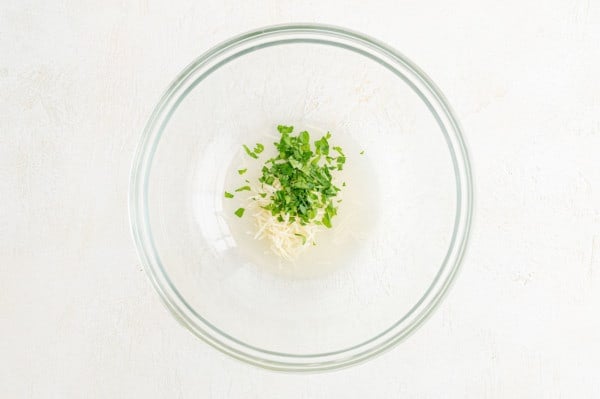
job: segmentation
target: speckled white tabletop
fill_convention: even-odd
[[[505,398],[509,397],[600,398],[600,308],[600,3],[589,1],[428,2],[298,1],[155,2],[150,0],[93,2],[4,0],[0,8],[0,360],[0,396],[8,398],[378,398]],[[292,21],[321,22],[349,27],[388,42],[421,66],[444,91],[462,122],[473,165],[476,204],[471,241],[458,279],[434,316],[400,346],[368,363],[334,373],[299,375],[273,373],[242,364],[205,345],[177,324],[160,302],[141,268],[129,232],[126,201],[130,160],[144,124],[159,96],[180,69],[209,47],[237,33],[265,25]]]

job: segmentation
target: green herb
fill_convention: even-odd
[[[226,191],[224,193],[225,198],[234,198],[234,195]]]
[[[238,174],[241,175],[245,174],[247,172],[247,168],[243,168],[245,169],[240,169],[238,170]]]
[[[279,133],[284,134],[284,133],[287,134],[291,133],[293,130],[293,126],[289,126],[279,125],[277,128],[279,132]]]
[[[361,152],[360,150],[360,155],[364,155],[365,151],[363,149]]]
[[[331,169],[340,169],[345,162],[342,149],[336,146],[336,150],[340,155],[336,157],[329,156],[329,140],[332,134],[328,133],[314,142],[314,152],[312,148],[309,132],[303,131],[296,135],[292,135],[293,127],[280,125],[277,130],[281,133],[280,141],[273,144],[278,151],[278,155],[266,161],[259,179],[261,183],[271,185],[277,180],[281,188],[270,195],[270,202],[265,208],[275,216],[286,214],[291,217],[298,218],[301,223],[309,223],[315,219],[318,209],[332,206],[332,198],[336,196],[339,189],[332,184]]]
[[[328,133],[320,139],[316,141],[315,142],[316,153],[319,155],[326,155],[326,157],[329,153],[329,146],[328,139],[332,136]]]
[[[336,158],[337,168],[338,170],[342,170],[346,160],[345,156],[341,155]]]
[[[259,154],[263,152],[264,148],[264,145],[260,143],[257,143],[253,151],[254,151],[255,154]]]
[[[233,213],[240,218],[243,216],[245,209],[243,208],[239,208]]]
[[[332,227],[329,214],[328,216],[326,213],[323,217],[324,218],[320,221],[328,228],[330,228]]]
[[[245,145],[243,145],[243,147],[246,153],[251,157],[255,159],[258,159],[258,156]]]
[[[312,143],[309,131],[302,131],[294,135],[292,126],[279,125],[277,129],[281,135],[278,142],[273,143],[277,151],[277,155],[267,160],[261,170],[261,175],[258,180],[262,185],[258,195],[269,200],[262,208],[267,210],[281,222],[286,220],[290,223],[299,222],[302,226],[311,223],[332,227],[331,220],[337,213],[337,207],[333,205],[340,188],[334,185],[332,173],[338,170],[342,170],[346,161],[346,157],[341,147],[330,145],[331,134],[329,132]],[[257,143],[252,151],[248,146],[243,145],[245,152],[253,158],[257,159],[259,154],[265,150],[264,145]],[[264,192],[264,185],[279,187],[274,191]],[[250,191],[251,187],[247,185],[239,188],[235,191]],[[236,210],[236,215],[241,216],[238,212],[243,213],[243,208]],[[247,169],[242,169],[237,171],[241,176]],[[300,235],[303,239],[305,244],[307,238]],[[318,214],[324,215],[317,219]]]

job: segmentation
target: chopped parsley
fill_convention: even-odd
[[[237,216],[241,218],[243,216],[245,209],[243,208],[239,208],[233,213]]]
[[[261,207],[270,212],[280,222],[286,220],[290,223],[297,221],[302,225],[312,223],[332,228],[331,220],[337,213],[337,208],[334,204],[334,200],[341,188],[334,185],[332,173],[343,170],[346,161],[346,157],[341,147],[330,145],[331,134],[329,132],[320,138],[312,142],[308,131],[302,131],[294,135],[292,126],[279,125],[277,129],[280,134],[280,140],[274,144],[278,154],[264,162],[259,179],[260,187],[258,195],[270,201]],[[252,151],[247,145],[242,145],[246,154],[255,159],[264,151],[264,144],[257,143]],[[251,191],[250,186],[243,186],[234,191]],[[243,208],[239,208],[234,214],[241,218],[244,212]],[[237,171],[241,176],[248,169],[242,169]],[[265,190],[265,186],[270,186],[271,190]],[[304,243],[307,237],[302,236]]]
[[[250,148],[245,145],[243,145],[243,147],[246,153],[251,157],[255,159],[258,159],[258,155],[254,152],[249,149]]]
[[[241,175],[245,174],[247,172],[247,168],[243,168],[245,169],[240,169],[238,170],[238,174]]]
[[[257,143],[253,151],[255,154],[259,154],[263,152],[264,148],[264,145],[259,143]]]
[[[225,198],[233,198],[234,196],[234,195],[226,191],[224,193]]]

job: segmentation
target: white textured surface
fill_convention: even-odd
[[[181,2],[175,5],[143,0],[127,2],[32,2],[4,0],[0,6],[0,364],[0,396],[7,397],[331,398],[398,397],[423,398],[503,398],[507,397],[600,398],[598,367],[600,360],[600,78],[600,3],[589,1],[476,2],[382,2],[378,7],[361,1]],[[241,364],[204,345],[177,324],[159,302],[139,264],[129,234],[126,199],[130,159],[147,116],[172,77],[194,57],[228,36],[263,25],[291,21],[317,21],[347,26],[382,39],[405,53],[429,73],[449,98],[463,124],[474,167],[476,207],[470,247],[455,285],[437,312],[416,334],[392,351],[368,363],[335,373],[311,375],[276,374]]]

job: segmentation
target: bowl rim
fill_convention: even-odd
[[[473,187],[470,163],[460,124],[448,102],[434,82],[416,65],[396,50],[379,41],[361,33],[336,26],[310,23],[295,23],[269,26],[238,35],[212,48],[194,60],[174,79],[159,101],[149,119],[142,134],[132,162],[128,200],[131,231],[139,257],[149,278],[165,306],[180,323],[194,334],[215,348],[239,360],[271,370],[304,372],[330,370],[346,367],[372,358],[390,349],[416,330],[432,313],[446,293],[459,269],[468,241],[473,210]],[[406,315],[378,335],[351,347],[326,353],[298,354],[275,352],[248,345],[214,326],[191,308],[170,281],[161,263],[154,244],[149,224],[147,197],[149,171],[162,131],[178,105],[201,80],[228,62],[244,54],[264,47],[301,42],[331,45],[353,51],[372,59],[391,71],[406,82],[425,103],[436,119],[445,137],[452,158],[456,185],[456,213],[451,243],[439,270],[428,289]],[[205,69],[199,79],[195,74]]]

